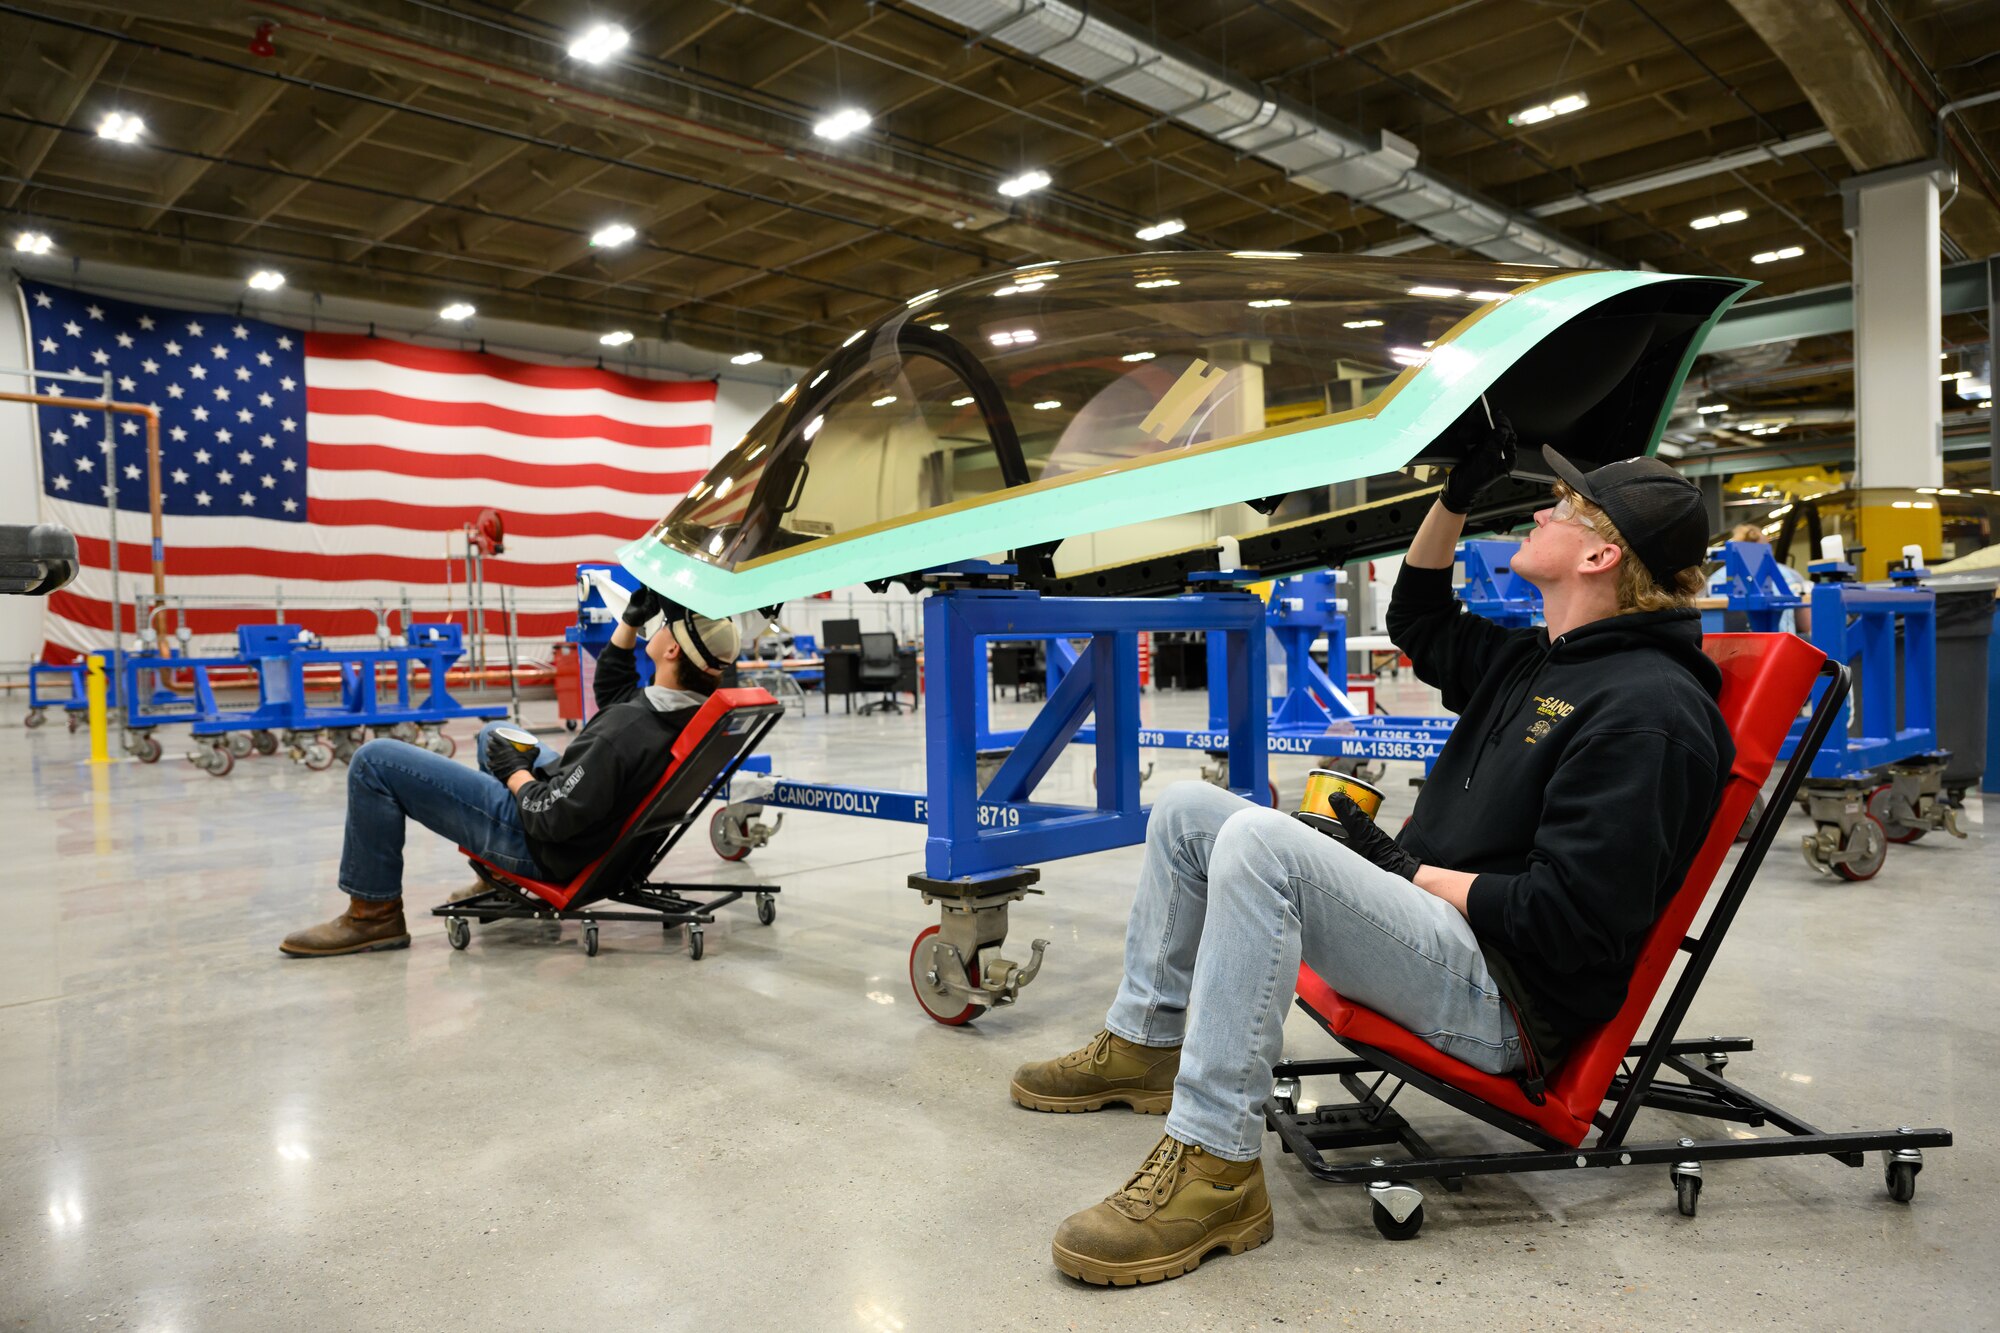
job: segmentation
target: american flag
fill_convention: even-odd
[[[502,632],[499,587],[536,606],[519,617],[528,657],[543,658],[575,614],[556,605],[569,599],[578,561],[604,560],[666,513],[708,466],[715,382],[650,380],[593,368],[550,366],[369,336],[307,332],[235,315],[151,307],[23,280],[33,370],[111,376],[114,399],[160,410],[167,592],[190,597],[187,619],[200,645],[219,646],[244,620],[270,620],[274,593],[289,598],[285,616],[333,640],[373,636],[377,602],[396,612],[407,594],[418,620],[465,619],[462,526],[490,507],[506,521],[506,554],[486,561],[488,633]],[[76,582],[48,599],[45,639],[56,657],[108,644],[111,629],[106,412],[37,407],[44,517],[76,532],[84,566]],[[144,427],[139,417],[109,416],[116,442],[123,625],[131,633],[131,595],[151,586]],[[99,398],[102,384],[37,378],[37,391],[77,398]]]

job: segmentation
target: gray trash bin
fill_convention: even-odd
[[[1983,574],[1963,576],[1939,576],[1928,585],[1937,593],[1938,729],[1940,746],[1953,754],[1942,783],[1955,802],[1966,790],[1977,786],[1985,769],[1988,705],[1988,654],[1994,625],[1996,588],[2000,588],[2000,575]]]

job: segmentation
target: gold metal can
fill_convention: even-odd
[[[511,726],[494,727],[494,732],[519,751],[525,753],[533,753],[539,751],[540,743],[533,734],[523,729]]]
[[[1329,769],[1312,769],[1308,777],[1300,812],[1334,817],[1328,799],[1335,791],[1347,795],[1371,820],[1375,817],[1384,799],[1383,791],[1358,778]]]

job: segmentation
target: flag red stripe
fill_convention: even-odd
[[[373,610],[286,609],[286,622],[301,624],[324,637],[343,638],[374,636],[378,624]],[[48,596],[48,610],[52,615],[95,630],[108,631],[111,626],[110,603],[64,589]],[[238,624],[259,623],[265,618],[247,619],[243,609],[187,608],[182,619],[196,636],[233,635]],[[575,612],[517,612],[520,635],[525,640],[561,639],[565,629],[576,624]],[[504,634],[506,616],[491,608],[484,615],[489,635]],[[418,623],[445,621],[464,625],[465,613],[462,609],[449,617],[418,611]],[[122,618],[127,633],[132,629],[132,608],[124,604]]]
[[[456,506],[420,506],[389,501],[309,498],[308,521],[323,526],[385,526],[425,532],[454,532],[476,520],[483,507],[475,503]],[[510,536],[546,538],[601,537],[610,545],[622,545],[643,536],[653,526],[651,521],[598,513],[538,514],[509,511],[504,515],[505,531]]]
[[[712,433],[708,424],[647,427],[596,414],[529,413],[487,404],[424,400],[379,390],[321,388],[308,384],[306,391],[308,412],[338,415],[370,415],[428,425],[448,427],[481,427],[521,436],[546,439],[600,438],[633,446],[657,448],[706,446]],[[551,408],[561,407],[561,399],[551,399]]]
[[[714,401],[718,389],[714,380],[665,381],[644,379],[591,367],[567,367],[532,364],[491,354],[421,346],[359,335],[308,334],[305,346],[306,356],[345,360],[372,360],[423,372],[485,376],[529,387],[552,389],[598,389],[641,401],[674,403]]]
[[[628,493],[673,497],[683,495],[703,474],[698,471],[647,474],[600,464],[532,464],[484,455],[426,454],[383,445],[326,445],[308,443],[308,467],[325,471],[373,471],[452,480],[477,478],[546,489],[594,485]]]
[[[278,551],[254,547],[171,547],[168,559],[169,577],[264,577],[289,583],[311,581],[338,583],[356,581],[413,584],[444,583],[443,547],[437,557],[412,557],[367,553],[338,554]],[[483,565],[486,580],[524,589],[567,588],[576,580],[575,563],[526,563],[501,556],[488,558]],[[79,554],[87,567],[108,569],[109,543],[104,539],[78,535]],[[141,544],[120,542],[120,561],[126,570],[144,570],[150,566],[150,548]],[[463,559],[454,560],[453,581],[463,581]],[[602,558],[611,559],[608,546]]]

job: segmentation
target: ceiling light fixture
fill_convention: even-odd
[[[893,404],[898,401],[897,395],[885,395],[874,400],[871,405],[877,408],[885,407]]]
[[[1467,299],[1488,303],[1505,301],[1511,298],[1512,293],[1500,291],[1482,290],[1475,290],[1464,293]]]
[[[854,331],[841,345],[842,348],[848,347],[860,339],[865,335],[866,329]]]
[[[1408,295],[1423,297],[1456,297],[1464,294],[1461,289],[1450,287],[1434,285],[1417,285],[1406,290]]]
[[[1039,281],[1007,285],[996,289],[994,295],[998,297],[1040,290],[1045,284]]]
[[[1019,330],[997,332],[988,336],[990,343],[997,347],[1027,344],[1036,341],[1036,334],[1031,330],[1021,329]]]
[[[1794,245],[1771,251],[1762,252],[1752,256],[1752,262],[1760,265],[1800,257],[1805,253],[1803,247]]]
[[[601,335],[598,341],[603,345],[615,347],[625,345],[633,340],[634,336],[629,330],[618,329]]]
[[[941,289],[930,289],[906,301],[906,308],[914,308],[927,302],[938,295]]]
[[[1292,304],[1288,299],[1280,298],[1265,298],[1247,302],[1250,309],[1262,309],[1286,307]]]
[[[615,24],[601,23],[593,26],[570,44],[568,51],[569,57],[592,64],[601,64],[628,45],[629,35],[626,30]]]
[[[950,326],[947,322],[937,322],[927,325],[931,330],[941,332],[948,330]]]
[[[45,255],[49,253],[53,244],[52,240],[46,233],[30,231],[26,231],[17,234],[15,241],[15,251],[31,255]]]
[[[1711,414],[1729,411],[1729,405],[1725,403],[1700,404],[1697,408],[1698,414]]]
[[[251,288],[261,291],[275,291],[286,283],[283,274],[270,270],[258,270],[249,277],[248,284]]]
[[[613,223],[602,227],[590,237],[590,246],[597,248],[614,248],[632,241],[636,236],[635,228],[623,223]]]
[[[106,114],[99,123],[97,133],[99,137],[123,144],[134,144],[145,131],[144,121],[137,116],[117,111],[113,111]]]
[[[1590,106],[1586,94],[1576,93],[1555,99],[1549,103],[1532,106],[1509,117],[1509,124],[1523,126],[1541,123],[1562,115],[1572,113]]]
[[[1155,278],[1134,283],[1136,289],[1148,290],[1172,287],[1180,285],[1178,280],[1167,278]]]
[[[872,117],[867,113],[855,108],[842,108],[813,126],[813,133],[818,137],[837,142],[845,139],[867,128],[872,122]]]
[[[1744,221],[1748,215],[1746,211],[1741,209],[1733,209],[1721,213],[1695,218],[1689,224],[1692,229],[1705,230],[1718,226]]]
[[[1383,321],[1376,319],[1362,319],[1343,322],[1343,327],[1349,329],[1362,329],[1382,327]]]
[[[1295,260],[1301,257],[1301,252],[1285,252],[1254,250],[1241,250],[1230,252],[1230,257],[1252,259]]]
[[[1121,356],[1121,361],[1129,363],[1136,363],[1155,359],[1156,353],[1149,351],[1140,351]]]
[[[748,365],[756,363],[763,359],[763,353],[755,351],[746,351],[730,357],[731,364],[740,365]]]
[[[1062,405],[1060,400],[1042,400],[1034,403],[1033,406],[1036,410],[1050,410],[1059,409]]]
[[[447,321],[458,322],[469,318],[476,313],[476,309],[472,304],[464,302],[454,302],[442,308],[439,313],[441,318]]]
[[[1045,172],[1038,169],[1029,171],[1000,183],[997,191],[1004,196],[1014,198],[1048,187],[1052,182],[1052,178]]]
[[[975,398],[970,395],[965,395],[951,400],[951,407],[958,408],[971,405],[975,402]]]
[[[1178,218],[1161,221],[1139,229],[1134,233],[1139,240],[1150,242],[1183,232],[1186,224]]]

